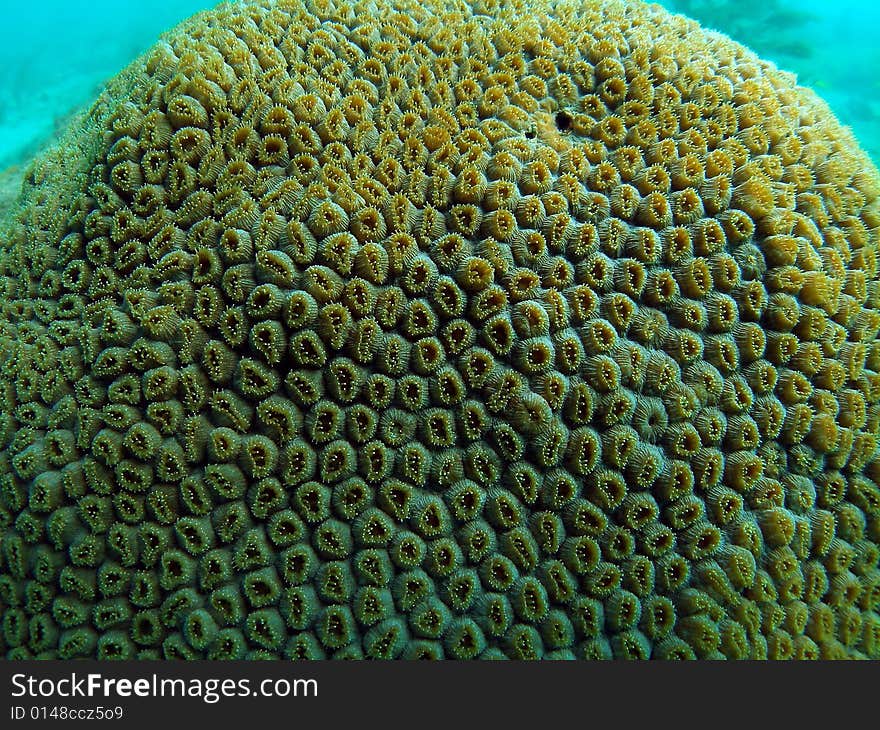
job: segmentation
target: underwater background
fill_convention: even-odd
[[[16,185],[16,168],[40,150],[79,108],[91,103],[106,81],[154,43],[158,35],[194,13],[217,4],[210,0],[42,0],[38,14],[31,3],[0,0],[4,21],[0,27],[0,184]],[[880,4],[870,0],[666,0],[660,4],[699,20],[704,26],[725,32],[785,70],[796,72],[800,84],[813,88],[828,102],[841,121],[853,128],[859,141],[877,163],[880,158]]]
[[[282,0],[293,13],[246,4],[199,16],[144,55],[83,114],[106,79],[195,7],[169,2],[130,6],[124,23],[109,4],[87,6],[115,22],[91,24],[67,6],[7,34],[20,51],[5,60],[9,159],[1,193],[28,172],[18,217],[0,207],[0,647],[9,658],[514,658],[880,658],[880,286],[877,280],[880,176],[816,96],[768,63],[765,74],[728,38],[650,5],[586,0],[462,0],[450,14],[448,0]],[[876,155],[875,51],[852,35],[877,26],[863,15],[822,16],[767,0],[753,14],[718,0],[685,8],[774,59],[818,87]],[[562,51],[548,59],[541,33]],[[614,61],[614,38],[631,46]]]

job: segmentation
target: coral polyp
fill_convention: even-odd
[[[738,44],[654,5],[614,0],[547,2],[250,0],[198,15],[175,29],[109,84],[90,111],[29,166],[19,204],[0,231],[0,649],[9,658],[807,658],[880,658],[880,278],[880,174],[820,99]]]

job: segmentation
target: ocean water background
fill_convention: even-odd
[[[90,104],[105,82],[156,41],[159,34],[196,12],[214,6],[213,0],[42,0],[37,12],[32,4],[16,0],[0,0],[4,18],[0,30],[0,181],[11,176],[54,137],[74,112]],[[814,88],[829,104],[842,121],[853,128],[863,147],[880,163],[880,3],[868,0],[666,0],[660,4],[698,19],[705,26],[726,33],[784,69],[795,72],[801,84]]]

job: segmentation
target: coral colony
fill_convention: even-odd
[[[819,658],[880,657],[880,342],[879,173],[821,100],[738,44],[657,7],[634,2],[517,2],[265,0],[220,8],[187,21],[111,82],[90,112],[30,167],[17,215],[0,234],[0,646],[8,658]]]

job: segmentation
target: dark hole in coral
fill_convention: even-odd
[[[572,117],[566,112],[562,111],[557,113],[555,117],[555,121],[557,128],[561,131],[567,131],[571,128],[572,122]]]
[[[256,582],[253,586],[253,590],[255,594],[262,597],[264,596],[268,596],[271,594],[271,590],[270,586],[266,583],[262,582]]]

